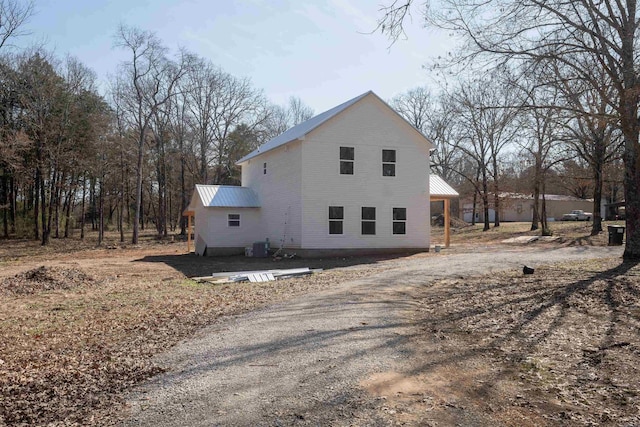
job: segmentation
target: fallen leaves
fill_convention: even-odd
[[[568,420],[574,425],[637,425],[640,421],[640,407],[637,403],[640,392],[640,317],[637,308],[640,304],[640,268],[635,264],[626,264],[617,259],[602,259],[537,267],[535,275],[523,276],[521,272],[499,273],[481,277],[441,280],[424,289],[420,296],[422,301],[416,315],[423,327],[419,346],[430,362],[415,369],[430,378],[433,372],[447,367],[458,372],[475,369],[483,374],[473,376],[476,388],[461,381],[462,375],[455,375],[447,380],[448,392],[460,394],[478,410],[506,424],[535,425],[543,418],[553,425],[565,424]]]
[[[152,361],[152,356],[168,348],[221,316],[241,313],[267,304],[286,300],[298,295],[335,286],[343,281],[357,279],[371,273],[371,269],[363,268],[328,271],[310,276],[263,283],[243,283],[215,286],[199,284],[184,278],[165,280],[147,277],[94,277],[76,268],[41,267],[2,280],[0,290],[5,295],[0,301],[0,426],[49,425],[109,425],[123,413],[122,394],[126,389],[163,370]]]
[[[3,279],[0,283],[0,293],[19,295],[33,294],[37,292],[77,288],[82,285],[89,285],[97,282],[95,279],[89,275],[77,269],[71,268],[54,267],[40,266],[40,267]]]

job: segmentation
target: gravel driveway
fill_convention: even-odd
[[[201,331],[196,337],[179,345],[156,361],[169,370],[136,389],[129,397],[131,413],[126,426],[203,426],[390,425],[384,417],[384,401],[367,394],[363,385],[372,374],[402,369],[404,361],[411,359],[409,338],[415,329],[408,312],[415,304],[411,290],[426,285],[438,278],[477,275],[508,269],[522,269],[523,264],[531,266],[588,258],[620,256],[623,248],[585,246],[558,248],[541,246],[482,249],[473,253],[440,254],[422,258],[400,259],[373,267],[373,274],[361,280],[344,283],[331,291],[305,296],[293,301],[223,320]]]

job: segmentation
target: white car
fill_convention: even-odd
[[[588,221],[592,219],[593,214],[582,210],[573,210],[569,213],[563,215],[562,220],[565,221]]]

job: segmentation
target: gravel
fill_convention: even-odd
[[[388,261],[375,266],[368,265],[371,276],[343,283],[334,290],[308,295],[295,300],[217,322],[158,358],[156,362],[169,370],[132,391],[128,400],[130,412],[124,426],[233,426],[350,425],[361,426],[392,425],[390,419],[384,416],[384,398],[368,395],[361,384],[375,372],[401,371],[412,355],[409,338],[416,328],[407,314],[417,305],[410,292],[440,278],[465,277],[506,270],[519,270],[523,267],[599,257],[616,257],[621,255],[622,247],[558,247],[534,246],[479,250],[473,253],[428,255]]]

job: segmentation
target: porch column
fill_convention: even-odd
[[[445,197],[444,202],[444,228],[445,246],[447,249],[450,245],[450,199]]]
[[[188,219],[187,232],[187,252],[190,253],[191,251],[191,215],[187,215]]]

